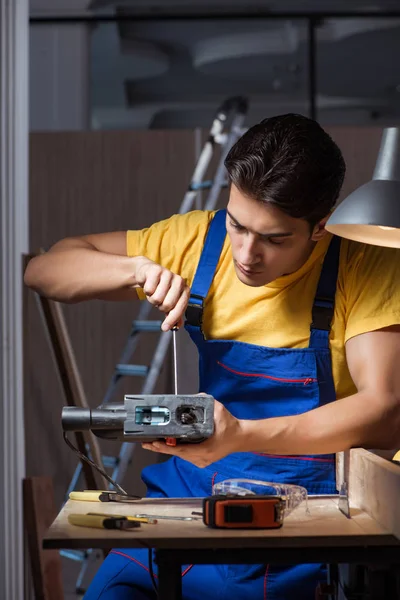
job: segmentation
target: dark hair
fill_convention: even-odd
[[[343,183],[346,167],[341,151],[332,139],[315,120],[296,114],[286,114],[265,119],[248,130],[233,146],[226,157],[225,164],[231,182],[244,194],[255,200],[273,205],[294,218],[300,218],[308,221],[312,227],[332,211],[339,194]]]

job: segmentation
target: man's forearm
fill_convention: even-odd
[[[361,392],[299,415],[258,420],[240,420],[241,430],[240,450],[282,455],[323,454],[333,453],[354,447],[363,447],[388,449],[396,447],[400,440],[400,408],[397,399],[387,395],[379,397],[368,392]]]
[[[32,258],[27,267],[24,279],[26,284],[42,295],[46,296],[58,301],[70,303],[91,299],[112,297],[114,293],[117,299],[129,299],[136,298],[134,270],[134,258],[101,252],[90,246],[72,239],[57,245],[47,253]]]

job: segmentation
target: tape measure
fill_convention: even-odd
[[[274,495],[258,495],[238,496],[216,495],[203,499],[203,521],[208,527],[215,528],[257,528],[261,529],[272,528],[278,528],[282,526],[284,516],[285,502],[281,497]]]

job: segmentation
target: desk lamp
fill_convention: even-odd
[[[380,246],[395,247],[400,247],[400,128],[391,127],[384,130],[377,160],[372,180],[358,188],[340,203],[331,215],[326,224],[326,230],[336,235],[356,241]]]

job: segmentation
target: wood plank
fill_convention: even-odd
[[[123,532],[73,526],[69,525],[67,518],[69,513],[77,513],[100,512],[110,514],[133,515],[138,512],[155,515],[159,514],[189,516],[193,510],[201,511],[201,499],[194,499],[177,502],[172,499],[144,499],[134,504],[103,503],[74,501],[68,501],[46,534],[44,541],[44,548],[78,548],[95,547],[102,548],[151,546],[157,548],[252,548],[263,547],[267,548],[282,547],[292,548],[309,546],[322,547],[369,545],[391,545],[399,543],[363,511],[355,511],[354,519],[347,519],[338,509],[336,499],[316,498],[309,500],[309,513],[303,503],[285,519],[283,527],[277,530],[236,530],[210,529],[204,525],[201,518],[193,521],[177,521],[159,520],[156,525],[142,525],[140,529]]]
[[[64,317],[60,304],[35,293],[52,353],[60,383],[68,406],[75,406],[88,409],[88,405],[69,336]],[[78,450],[87,457],[86,444],[87,442],[91,455],[97,465],[104,470],[99,444],[93,433],[89,432],[74,432]],[[87,462],[81,459],[82,467],[87,489],[107,489],[108,483],[106,479],[95,471]]]
[[[400,539],[400,505],[399,501],[400,493],[400,466],[365,449],[355,449],[350,451],[350,466],[349,497],[351,506],[357,507],[368,514],[390,533]]]
[[[349,478],[350,458],[350,454],[348,450],[336,453],[336,488],[339,493],[342,486],[345,481],[348,485]]]
[[[64,597],[63,590],[61,558],[57,550],[43,551],[42,542],[44,534],[56,516],[56,510],[54,502],[54,492],[51,477],[33,477],[24,479],[23,484],[24,519],[30,558],[31,571],[36,600],[60,600]]]

